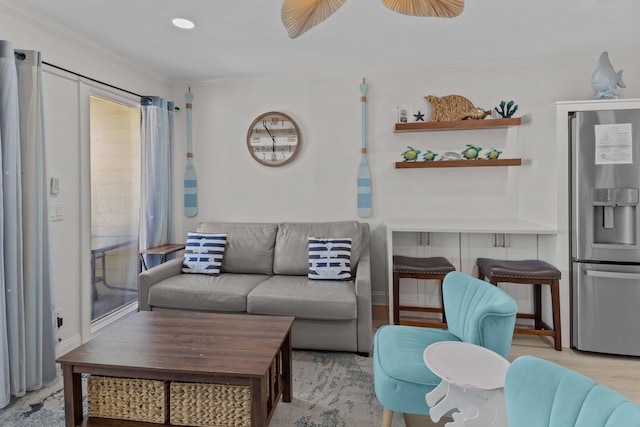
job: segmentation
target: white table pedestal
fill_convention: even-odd
[[[437,422],[444,416],[450,413],[454,421],[446,424],[447,427],[484,427],[488,426],[507,427],[506,410],[503,390],[474,390],[461,387],[443,380],[438,387],[426,395],[427,404],[431,407],[430,414],[432,421]]]
[[[504,380],[509,364],[505,359],[485,348],[466,343],[456,342],[444,342],[431,345],[425,349],[424,356],[425,363],[434,373],[442,378],[442,382],[432,391],[426,395],[426,401],[430,408],[431,421],[437,422],[445,415],[451,416],[454,421],[447,423],[445,427],[508,427],[504,394]]]

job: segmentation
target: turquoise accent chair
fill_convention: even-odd
[[[424,396],[431,391],[440,383],[441,379],[429,370],[424,363],[423,354],[425,348],[431,344],[442,341],[462,341],[486,347],[507,359],[509,355],[517,312],[517,304],[512,298],[496,286],[460,272],[451,272],[445,276],[442,289],[448,330],[397,325],[388,325],[380,327],[374,337],[373,363],[375,392],[379,401],[385,409],[382,423],[383,427],[390,427],[394,412],[425,415],[429,414],[429,409]]]
[[[640,427],[640,406],[630,401],[618,393],[607,387],[595,384],[593,380],[583,375],[548,361],[531,356],[521,356],[512,363],[507,372],[505,383],[505,398],[509,427]]]

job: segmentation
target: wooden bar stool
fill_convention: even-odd
[[[450,272],[455,271],[455,267],[444,257],[438,257],[418,258],[402,256],[393,256],[393,324],[399,324],[417,326],[423,326],[441,328],[446,328],[446,316],[442,296],[442,282],[445,276]],[[425,307],[401,306],[399,300],[399,295],[400,279],[409,278],[425,280],[440,280],[440,296],[441,302],[440,307]],[[433,321],[409,320],[401,321],[400,316],[400,310],[418,312],[423,312],[442,313],[442,322]]]
[[[489,282],[495,285],[502,282],[533,285],[534,295],[534,314],[518,313],[517,318],[534,319],[534,329],[520,328],[516,327],[513,333],[522,334],[553,336],[556,350],[562,351],[559,282],[562,273],[555,267],[543,261],[536,260],[509,261],[484,258],[477,258],[478,277],[483,280],[487,278]],[[553,328],[542,320],[541,285],[550,285],[553,320]]]

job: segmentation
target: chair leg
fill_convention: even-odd
[[[440,300],[442,311],[442,323],[447,323],[446,316],[445,308],[444,304],[443,291],[443,280],[444,279],[440,280]]]
[[[534,298],[534,327],[537,331],[542,329],[542,307],[541,286],[543,285],[537,284],[533,284]]]
[[[400,314],[399,305],[399,293],[400,273],[393,272],[393,308],[392,306],[393,311],[393,324],[399,324],[399,312]]]
[[[559,284],[559,280],[554,280],[551,285],[552,308],[553,314],[553,325],[555,333],[555,349],[558,351],[562,351],[561,325],[560,310],[560,303]]]
[[[386,408],[384,408],[382,423],[381,427],[391,427],[392,423],[393,416],[393,412]]]

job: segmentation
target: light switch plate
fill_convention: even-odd
[[[50,182],[50,193],[51,195],[55,195],[59,194],[60,189],[59,188],[59,178],[57,177],[51,177]]]

